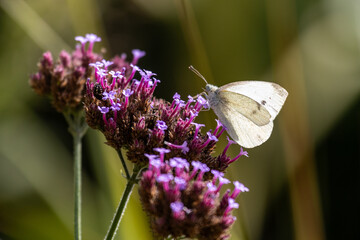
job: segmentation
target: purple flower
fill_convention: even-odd
[[[153,76],[156,76],[158,74],[151,72],[153,71],[145,70],[145,68],[143,74],[141,74],[141,75],[149,80],[151,80],[149,79]]]
[[[222,133],[226,130],[225,126],[219,121],[221,120],[216,119],[217,125],[216,129],[214,131],[214,136],[215,134],[218,139]],[[222,128],[221,130],[219,129]]]
[[[177,213],[181,211],[182,211],[184,206],[182,202],[178,201],[176,202],[174,202],[170,204],[170,207],[173,213]]]
[[[231,145],[235,143],[233,140],[232,140],[227,136],[228,143],[226,147],[224,149],[222,154],[225,155],[227,151],[230,146]]]
[[[158,169],[161,167],[161,163],[160,159],[150,159],[149,161],[149,165],[154,167]]]
[[[180,94],[179,94],[176,92],[173,97],[174,101],[175,99],[180,100]]]
[[[106,92],[105,90],[103,93],[104,98],[103,96],[102,100],[104,100],[104,101],[108,99],[113,100],[115,99],[116,92],[114,91]]]
[[[98,69],[97,74],[101,77],[106,77],[108,74],[107,70],[103,69]]]
[[[144,154],[149,160],[149,161],[154,159],[158,159],[158,156],[157,155],[147,154],[146,153]]]
[[[138,49],[134,49],[132,50],[133,58],[132,64],[136,65],[139,59],[145,56],[146,54],[146,52],[144,51],[142,51]]]
[[[176,185],[180,190],[184,190],[186,188],[187,184],[186,180],[180,177],[177,177],[177,175],[174,179],[174,181]]]
[[[106,113],[110,112],[109,111],[109,108],[104,106],[105,107],[102,107],[98,106],[98,110],[104,115],[102,116],[103,118],[104,123],[107,127],[108,123],[108,122],[106,118]]]
[[[219,176],[219,184],[216,192],[219,192],[221,188],[224,184],[229,184],[231,181],[221,176]]]
[[[79,43],[84,44],[89,41],[88,40],[86,37],[81,36],[77,36],[76,35],[75,40],[81,42]]]
[[[95,62],[97,63],[91,63],[88,65],[96,68],[97,69],[101,69],[99,68],[103,67],[104,64],[100,62]]]
[[[207,134],[210,140],[213,141],[217,142],[218,140],[218,138],[210,132],[207,132]]]
[[[156,180],[161,183],[161,182],[165,182],[166,183],[174,179],[173,175],[169,173],[170,174],[162,174],[159,176],[158,176]]]
[[[236,157],[229,161],[229,163],[231,163],[235,161],[242,156],[250,157],[248,156],[248,152],[243,150],[242,146],[240,149],[240,152]]]
[[[119,103],[115,103],[110,107],[111,109],[111,110],[115,112],[116,111],[120,111],[121,109],[121,104]]]
[[[56,110],[60,112],[68,111],[72,112],[72,110],[79,111],[84,102],[84,95],[91,91],[86,89],[86,80],[93,74],[88,64],[101,60],[101,55],[90,51],[86,52],[85,48],[88,38],[81,36],[76,36],[75,40],[81,43],[76,45],[76,48],[73,52],[61,51],[58,58],[53,61],[51,52],[45,52],[42,58],[38,64],[38,72],[32,75],[31,74],[30,84],[34,91],[40,95],[46,95],[51,97],[51,103]],[[92,107],[92,111],[97,111],[97,106]]]
[[[160,159],[162,163],[164,160],[164,158],[165,154],[170,152],[170,151],[169,149],[161,148],[154,148],[154,151],[156,151],[160,153]]]
[[[159,129],[164,131],[167,130],[168,127],[167,126],[165,122],[160,120],[157,120],[156,123],[156,127]]]
[[[189,168],[189,164],[187,160],[179,157],[174,157],[169,160],[170,166],[174,168],[178,168],[183,169],[184,167],[187,171]]]
[[[106,70],[107,68],[107,67],[113,64],[113,62],[105,60],[104,58],[102,61],[102,62]]]
[[[215,192],[217,190],[217,186],[212,183],[213,182],[208,182],[207,185],[208,190],[211,192]]]
[[[193,122],[191,124],[195,125],[196,130],[195,128],[194,138],[196,138],[199,132],[200,128],[206,126],[203,124],[201,124]]]
[[[191,103],[195,101],[193,97],[189,95],[188,96],[188,102]]]
[[[188,144],[185,140],[182,145],[178,145],[167,142],[164,143],[172,148],[181,149],[182,153],[186,154],[189,150]]]
[[[137,86],[140,84],[140,81],[136,79],[133,79],[133,84]]]
[[[204,148],[211,142],[209,141],[213,141],[217,142],[218,140],[218,138],[209,131],[207,132],[208,138],[205,143],[202,144],[200,148]]]
[[[235,198],[242,192],[248,192],[249,190],[248,188],[244,186],[245,185],[237,181],[234,181],[233,183],[235,187],[235,188],[231,196],[229,197],[234,198]]]
[[[220,177],[223,177],[224,175],[224,173],[217,170],[211,170],[211,172],[214,176],[214,178],[215,180]]]
[[[105,114],[109,112],[109,108],[107,107],[102,107],[98,106],[98,110],[103,114]]]
[[[111,71],[108,73],[114,78],[120,78],[122,76],[120,71],[115,71],[117,72]]]
[[[171,203],[170,206],[171,209],[173,214],[174,219],[178,220],[179,221],[183,220],[185,218],[185,214],[183,210],[184,208],[184,206],[182,202],[178,201]]]
[[[229,198],[228,202],[230,210],[231,209],[237,208],[236,209],[239,207],[239,204],[235,202],[235,200],[231,198]]]
[[[199,111],[202,109],[200,108],[209,109],[209,104],[207,100],[201,96],[198,96],[196,105],[195,106],[196,110]]]
[[[227,231],[236,220],[231,214],[232,209],[238,208],[239,204],[235,202],[234,198],[229,196],[230,189],[221,197],[219,190],[221,186],[230,182],[222,177],[220,172],[212,171],[219,179],[219,184],[217,185],[212,181],[207,181],[203,179],[203,174],[209,170],[207,165],[198,161],[192,161],[193,170],[189,172],[188,167],[182,167],[190,163],[184,158],[174,157],[167,161],[157,162],[144,172],[139,185],[139,189],[140,199],[146,212],[149,214],[152,225],[158,235],[162,237],[171,236],[175,238],[182,236],[187,238],[208,239],[225,239],[228,235]],[[168,209],[169,205],[171,211],[158,211],[155,209]],[[194,173],[198,175],[196,179],[192,177]],[[207,227],[211,226],[211,232]],[[189,206],[185,208],[184,203]],[[156,157],[150,156],[151,159]]]
[[[90,33],[92,34],[87,34],[85,35],[86,39],[90,42],[100,42],[101,40],[102,39],[95,34]]]
[[[161,154],[169,153],[171,151],[169,149],[161,148],[155,148],[153,149]]]
[[[198,168],[201,172],[205,172],[204,173],[209,171],[210,170],[208,166],[204,163],[198,162],[191,162],[195,164],[191,164],[195,167],[193,168]]]
[[[200,170],[200,174],[199,172],[197,179],[201,179],[203,177],[204,173],[209,171],[210,170],[207,165],[198,161],[195,161],[191,162],[191,163],[193,167],[193,170],[191,175],[190,178],[193,178],[196,174],[198,170]]]
[[[129,97],[135,92],[130,89],[125,89],[127,90],[123,90],[123,95],[124,93],[125,97]]]

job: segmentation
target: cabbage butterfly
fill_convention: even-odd
[[[196,74],[206,82],[206,87],[207,99],[210,106],[221,122],[226,128],[228,133],[233,140],[240,145],[246,148],[252,148],[260,145],[266,141],[270,136],[273,128],[273,121],[281,109],[288,95],[286,90],[277,84],[269,82],[257,81],[242,81],[230,83],[220,87],[208,84],[206,80],[193,66],[188,67]]]

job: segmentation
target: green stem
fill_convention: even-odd
[[[74,136],[74,185],[74,192],[75,201],[74,208],[74,231],[75,239],[77,240],[81,240],[81,184],[81,167],[82,163],[81,154],[81,149],[82,145],[81,141],[82,137],[78,134],[77,134],[75,135]]]
[[[74,172],[74,202],[75,200],[74,207],[74,240],[81,240],[81,186],[82,186],[81,182],[82,150],[82,139],[85,134],[88,127],[85,121],[82,110],[77,112],[70,112],[64,113],[65,118],[69,125],[69,132],[73,135]]]
[[[119,156],[124,169],[126,175],[126,179],[129,180],[130,178],[129,170],[128,169],[122,154],[121,149],[117,150]]]
[[[105,240],[110,240],[114,239],[115,236],[120,223],[125,209],[126,207],[131,194],[134,186],[137,182],[137,177],[142,169],[140,165],[135,165],[131,176],[128,180],[126,187],[123,193],[122,197],[118,206],[115,214],[106,236],[105,235]]]

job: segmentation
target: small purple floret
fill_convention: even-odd
[[[103,114],[105,114],[109,112],[109,108],[107,107],[102,107],[98,106],[99,111]]]
[[[236,210],[239,206],[239,204],[235,202],[235,200],[231,198],[229,198],[228,202],[228,206],[229,208],[234,209],[236,208]]]
[[[170,207],[173,213],[178,213],[182,211],[184,207],[184,204],[182,202],[178,201],[176,202],[174,202],[170,204]]]
[[[87,38],[89,42],[100,42],[101,40],[102,39],[95,34],[91,34],[93,33],[89,34],[86,34],[86,38]]]
[[[187,184],[186,180],[180,177],[176,177],[175,176],[174,181],[179,188],[180,190],[184,190],[185,189]]]
[[[114,100],[115,98],[116,92],[114,91],[106,92],[105,90],[103,93],[104,98],[103,96],[102,100],[106,100],[109,99]]]
[[[244,186],[245,185],[237,181],[234,181],[234,185],[236,189],[237,189],[241,192],[248,192],[249,190],[248,188]]]
[[[207,131],[207,134],[210,140],[217,142],[218,140],[218,138],[209,131],[208,133]]]
[[[81,42],[79,43],[84,44],[89,40],[85,37],[81,36],[77,36],[76,35],[75,40]]]
[[[121,104],[119,103],[115,103],[110,107],[112,111],[120,111],[121,109]]]
[[[127,90],[123,90],[123,95],[124,93],[125,97],[129,97],[135,92],[130,89],[125,89]]]
[[[188,170],[189,168],[189,164],[187,160],[179,157],[173,157],[175,158],[171,158],[169,161],[170,166],[174,168],[176,168],[174,167],[182,169],[184,168]]]
[[[170,174],[162,174],[158,176],[156,180],[158,181],[156,182],[164,182],[166,183],[174,179],[173,175],[169,173]]]
[[[155,126],[159,129],[164,131],[167,130],[168,127],[167,126],[165,122],[160,120],[157,120],[156,125]]]
[[[133,49],[132,51],[133,57],[132,65],[133,63],[134,65],[137,64],[138,60],[147,54],[146,53],[145,51],[142,51],[138,49]]]
[[[173,97],[173,99],[178,99],[179,100],[181,96],[179,96],[181,95],[176,92]]]
[[[104,58],[102,61],[102,63],[103,63],[105,68],[106,68],[111,65],[113,64],[113,62],[105,60]]]
[[[164,148],[155,148],[153,149],[161,154],[162,152],[163,154],[171,152],[169,151],[171,150]]]
[[[97,63],[91,63],[88,65],[94,67],[98,69],[102,67],[103,67],[103,63],[99,62],[95,62]]]
[[[215,192],[217,190],[217,186],[215,185],[211,182],[209,182],[208,184],[207,182],[207,187],[210,192]]]

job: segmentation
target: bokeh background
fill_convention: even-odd
[[[109,0],[0,0],[0,239],[38,240],[47,239],[72,239],[73,201],[72,140],[62,115],[54,111],[47,100],[36,95],[28,86],[29,75],[37,70],[36,64],[44,51],[50,50],[56,58],[61,49],[72,50],[75,45],[74,36],[95,33],[104,40],[96,45],[98,51],[102,46],[107,49],[106,58],[125,52],[129,55],[134,47],[147,51],[139,66],[157,73],[161,82],[154,95],[170,100],[175,91],[184,97],[201,93],[204,83],[186,68],[192,63],[212,84],[221,85],[234,81],[254,79],[277,82],[288,90],[289,96],[275,123],[273,134],[269,141],[254,149],[248,149],[250,158],[241,158],[229,168],[226,177],[243,182],[251,191],[240,196],[240,209],[235,211],[238,219],[232,229],[232,240],[249,239],[315,239],[360,239],[360,91],[360,2],[355,0]],[[91,129],[84,140],[83,240],[103,239],[125,184],[120,171],[121,165],[114,150],[103,144],[104,136]],[[135,190],[118,233],[118,239],[153,239]],[[208,128],[215,127],[214,114],[210,111],[201,113],[198,122],[206,123]],[[217,143],[220,152],[227,141],[224,137]],[[230,149],[234,157],[239,151],[239,147],[234,145]]]

